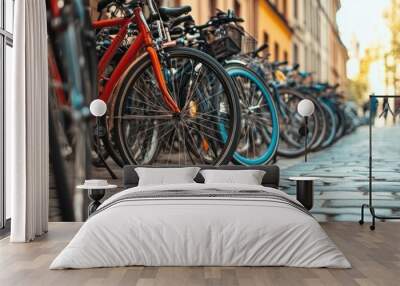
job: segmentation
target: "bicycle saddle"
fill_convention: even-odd
[[[160,15],[163,20],[166,21],[170,19],[171,18],[175,18],[188,13],[192,10],[190,6],[184,6],[180,7],[173,8],[165,7],[160,7],[159,10]]]

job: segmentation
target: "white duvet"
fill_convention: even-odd
[[[100,207],[100,211],[87,221],[68,245],[51,264],[50,269],[108,267],[135,265],[156,266],[279,266],[349,268],[350,264],[313,217],[288,204],[254,198],[237,198],[233,197],[219,198],[208,197],[160,198],[133,200],[119,200],[136,192],[177,190],[204,191],[211,188],[220,191],[259,190],[289,198],[285,193],[275,189],[252,185],[222,184],[183,184],[176,185],[137,187],[123,191],[106,200]]]

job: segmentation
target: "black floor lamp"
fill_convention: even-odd
[[[90,111],[92,115],[96,117],[96,137],[97,153],[100,159],[109,173],[113,179],[117,179],[117,177],[115,174],[108,165],[101,153],[100,137],[105,135],[102,135],[102,127],[100,123],[100,118],[105,115],[105,114],[107,110],[107,104],[102,100],[98,99],[91,101],[90,107]]]
[[[297,108],[298,113],[303,117],[304,117],[304,125],[299,129],[299,133],[300,135],[305,137],[305,162],[307,162],[307,156],[308,148],[307,144],[308,136],[308,118],[314,114],[315,108],[314,104],[311,100],[307,99],[303,99],[298,103]]]

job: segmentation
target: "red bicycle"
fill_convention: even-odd
[[[107,120],[108,126],[124,164],[170,164],[177,165],[200,164],[212,164],[217,165],[225,163],[229,160],[236,146],[240,121],[240,113],[235,86],[218,62],[206,54],[194,49],[176,47],[174,42],[167,42],[163,22],[180,16],[190,11],[190,7],[157,9],[152,0],[140,0],[128,1],[115,0],[99,2],[100,8],[112,5],[123,11],[123,17],[95,21],[92,26],[97,30],[117,28],[118,32],[111,39],[111,43],[99,61],[97,74],[98,82],[104,83],[99,89],[98,97],[108,103],[110,107]],[[131,41],[128,48],[113,68],[109,75],[107,69],[121,46],[127,41]],[[143,6],[147,3],[150,14],[147,21],[143,13]],[[127,38],[128,31],[135,31],[134,37]],[[107,146],[111,143],[104,140]]]

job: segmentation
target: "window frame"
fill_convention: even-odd
[[[7,47],[13,48],[13,35],[11,32],[7,31],[5,10],[6,6],[6,1],[11,1],[13,6],[13,13],[15,13],[15,0],[0,0],[0,71],[0,142],[0,237],[8,233],[10,229],[10,219],[7,219],[6,214],[6,201],[5,174],[5,125],[6,127],[5,118],[5,93],[6,89],[5,84],[6,84],[5,79],[6,59],[5,61]],[[12,32],[14,29],[12,26]]]
[[[280,48],[279,43],[275,41],[274,44],[274,61],[279,61],[280,59]]]
[[[217,0],[209,0],[209,17],[215,16],[217,7]]]
[[[263,53],[266,58],[269,56],[270,46],[270,39],[269,35],[267,31],[264,31],[263,34],[263,43],[268,45],[268,46],[264,51]]]
[[[283,0],[282,3],[282,13],[285,19],[288,20],[288,5],[287,0]]]
[[[299,64],[299,48],[297,43],[293,43],[293,64]]]
[[[234,11],[236,16],[240,17],[241,15],[241,4],[239,0],[234,0]]]
[[[298,0],[293,0],[293,15],[296,20],[298,20],[299,16],[298,18],[299,15],[298,14],[299,10],[298,12],[299,8],[298,10],[299,7],[298,6],[298,1],[297,3]]]

